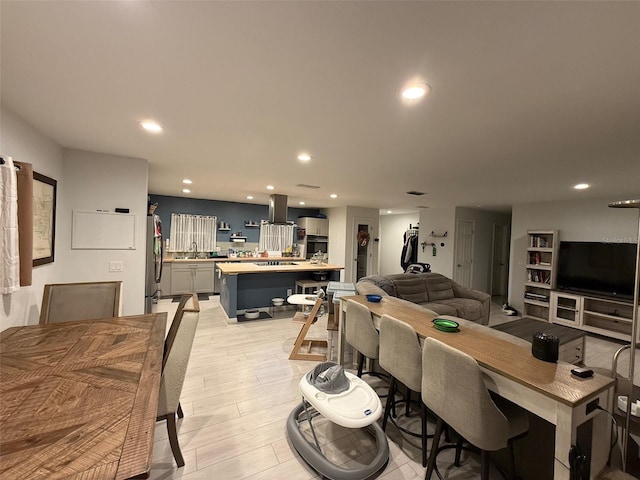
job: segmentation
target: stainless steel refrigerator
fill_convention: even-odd
[[[156,302],[160,294],[159,288],[162,272],[163,244],[161,222],[159,215],[148,215],[146,225],[146,264],[145,287],[145,313],[151,313],[153,303]]]

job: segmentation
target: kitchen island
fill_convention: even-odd
[[[339,282],[340,272],[344,267],[328,264],[317,264],[306,261],[279,260],[254,258],[252,262],[234,262],[224,263],[219,261],[216,265],[220,273],[220,302],[229,319],[234,322],[238,315],[249,309],[258,309],[267,310],[271,305],[271,299],[276,297],[287,298],[288,291],[295,292],[295,281],[312,278],[313,272],[326,273],[326,280]]]

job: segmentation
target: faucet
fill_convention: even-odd
[[[191,246],[194,252],[194,258],[198,259],[198,249],[197,244],[195,241],[191,243]]]

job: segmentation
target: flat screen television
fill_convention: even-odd
[[[567,291],[573,291],[577,293],[593,294],[624,299],[632,299],[635,273],[636,244],[630,243],[576,242],[564,242],[560,242],[556,283],[556,288]]]

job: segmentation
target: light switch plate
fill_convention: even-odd
[[[121,261],[110,261],[109,264],[109,272],[122,272],[123,270],[123,262]]]

